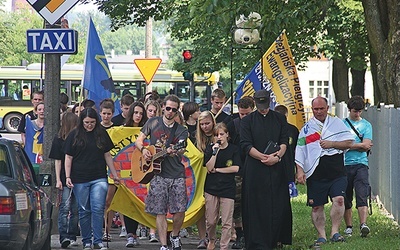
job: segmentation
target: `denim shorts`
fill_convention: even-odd
[[[354,165],[347,165],[346,168],[347,174],[348,184],[346,192],[345,207],[347,209],[351,208],[353,204],[352,204],[354,192],[355,190],[356,204],[356,208],[364,206],[368,206],[367,200],[370,194],[369,175],[368,170],[368,166],[361,164],[356,164]]]
[[[339,196],[345,197],[345,193],[347,185],[347,177],[343,176],[332,180],[327,179],[319,180],[307,180],[306,185],[307,183],[307,205],[312,207],[321,206],[328,203],[328,196],[332,201],[332,198]]]
[[[151,181],[147,197],[145,203],[145,212],[155,215],[160,215],[169,213],[174,214],[180,212],[185,212],[188,200],[186,189],[186,183],[185,178],[181,178],[173,179],[166,178],[156,175]]]

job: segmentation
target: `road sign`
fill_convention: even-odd
[[[77,37],[77,32],[72,29],[31,29],[27,31],[27,49],[29,53],[49,53],[72,54],[76,54],[78,45]]]
[[[145,59],[135,59],[134,62],[142,75],[147,85],[148,84],[149,84],[152,80],[158,68],[162,61],[162,59],[158,58],[150,58],[152,59],[147,58]]]
[[[52,25],[55,23],[69,11],[79,0],[27,0],[36,11],[45,19]]]

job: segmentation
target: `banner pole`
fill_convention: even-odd
[[[231,98],[233,101],[233,97],[236,95],[236,91],[234,92],[233,92],[231,96],[229,98],[223,105],[216,115],[214,116],[215,120],[217,118],[219,114],[221,114],[226,105],[231,101]],[[233,106],[232,104],[231,110],[231,114],[233,114]]]

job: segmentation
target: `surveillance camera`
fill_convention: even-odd
[[[241,44],[246,44],[244,45],[250,44],[254,44],[258,43],[260,39],[258,30],[254,29],[255,30],[245,29],[237,29],[234,34],[234,39],[236,43]]]

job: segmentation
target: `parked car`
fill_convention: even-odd
[[[38,178],[35,174],[34,170],[24,150],[18,142],[0,137],[0,249],[8,249],[29,250],[33,249],[51,250],[51,238],[52,212],[53,206],[49,197],[38,183]]]

